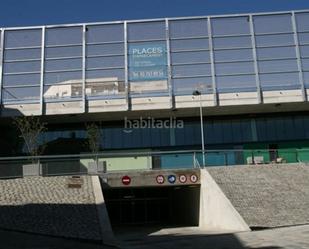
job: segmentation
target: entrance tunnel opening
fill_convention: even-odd
[[[170,227],[193,226],[198,226],[199,222],[200,185],[193,185],[192,186],[152,187],[112,188],[103,190],[106,205],[110,220],[113,227],[149,225],[148,226]]]

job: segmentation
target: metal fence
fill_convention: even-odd
[[[149,170],[172,169],[197,168],[216,166],[251,165],[268,164],[297,163],[304,163],[309,162],[309,149],[280,149],[278,150],[206,150],[203,154],[201,150],[195,150],[148,152],[143,151],[139,152],[134,152],[100,153],[95,155],[89,154],[44,156],[32,157],[4,157],[0,158],[0,178],[15,178],[27,176],[44,176],[67,175],[94,174],[101,174],[111,172],[130,170]],[[204,157],[205,165],[203,165],[203,155]]]

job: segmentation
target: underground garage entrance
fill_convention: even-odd
[[[198,226],[199,220],[200,185],[182,185],[178,186],[146,187],[139,187],[109,188],[103,189],[105,201],[110,220],[113,227],[134,226],[138,226],[143,225],[168,227],[191,226]]]

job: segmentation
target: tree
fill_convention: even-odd
[[[42,133],[47,130],[46,127],[46,123],[42,123],[38,117],[30,116],[22,116],[18,117],[14,117],[14,123],[17,127],[18,128],[25,143],[28,153],[32,156],[32,160],[34,164],[34,157],[39,156],[42,152],[43,154],[44,146],[40,146],[40,140],[39,140]]]
[[[97,159],[97,155],[100,149],[100,145],[101,135],[100,127],[95,123],[86,123],[86,131],[87,143],[88,147],[92,153],[97,164],[98,157]]]

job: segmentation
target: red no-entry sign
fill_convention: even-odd
[[[131,178],[128,176],[126,175],[122,177],[122,181],[123,185],[129,185],[131,182]]]
[[[158,175],[156,178],[156,182],[159,184],[163,184],[165,181],[165,179],[163,175]]]

